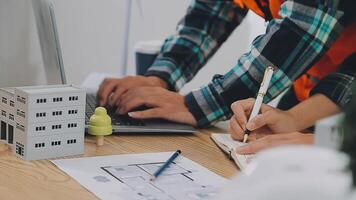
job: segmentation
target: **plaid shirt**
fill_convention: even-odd
[[[287,0],[282,5],[279,12],[281,19],[273,19],[269,23],[265,34],[257,37],[253,42],[250,51],[239,58],[236,65],[226,75],[215,75],[209,84],[191,92],[185,96],[185,102],[201,127],[208,125],[220,120],[228,120],[232,114],[230,106],[233,101],[254,97],[258,91],[266,66],[274,66],[276,69],[269,88],[264,100],[266,104],[292,85],[293,81],[305,72],[320,58],[339,36],[344,27],[355,21],[355,0]],[[194,0],[190,6],[187,13],[178,25],[176,33],[165,41],[160,54],[146,74],[148,76],[157,76],[166,81],[172,90],[179,91],[186,83],[192,79],[195,75],[218,49],[241,22],[246,15],[248,11],[237,6],[230,0]],[[326,93],[330,98],[340,105],[346,104],[348,97],[342,97],[350,93],[347,83],[353,80],[355,76],[343,75],[328,76],[329,82],[343,82],[336,86],[332,84],[327,84],[328,90],[320,83],[314,92]]]

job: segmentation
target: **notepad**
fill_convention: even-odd
[[[220,148],[226,153],[230,156],[231,159],[233,159],[237,166],[243,171],[250,162],[255,156],[254,154],[246,155],[241,155],[236,153],[236,148],[243,146],[245,143],[233,140],[230,135],[231,134],[221,133],[212,133],[211,138],[217,145]]]

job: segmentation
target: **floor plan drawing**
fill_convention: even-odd
[[[172,153],[165,153],[138,154],[84,158],[61,160],[51,161],[65,172],[71,176],[101,199],[164,200],[180,200],[178,199],[190,200],[213,199],[217,194],[226,180],[187,158],[181,156],[172,164],[154,181],[149,181],[152,175],[164,162]]]
[[[178,163],[174,163],[164,172],[161,177],[154,181],[149,181],[151,175],[164,163],[145,163],[143,164],[137,164],[122,166],[117,166],[103,167],[101,168],[119,181],[134,190],[140,196],[147,199],[176,199],[175,196],[185,196],[185,198],[194,199],[208,199],[215,196],[218,188],[212,188],[212,187],[195,183],[193,178],[190,176],[193,172],[180,166]],[[182,191],[181,188],[188,188],[188,190]]]

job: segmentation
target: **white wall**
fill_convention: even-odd
[[[115,73],[120,73],[120,62],[123,28],[123,23],[125,12],[125,0],[54,0],[64,61],[69,81],[79,85],[91,71]],[[43,82],[43,74],[41,56],[31,9],[29,5],[29,0],[0,0],[0,86],[4,86],[29,83],[38,83]],[[138,41],[144,40],[163,39],[174,32],[176,24],[185,12],[191,0],[142,0],[143,18],[142,20],[135,0],[133,4],[133,13],[129,57],[129,74],[134,74],[134,69],[133,45]],[[263,21],[257,17],[250,14],[241,26],[232,36],[222,48],[193,81],[184,88],[183,93],[210,81],[213,74],[226,72],[230,68],[235,65],[238,57],[247,50],[253,38],[264,30]],[[19,74],[24,74],[23,78],[19,78]]]
[[[16,85],[39,84],[45,82],[44,73],[42,66],[40,47],[37,38],[37,34],[34,22],[31,18],[32,14],[32,10],[28,8],[31,6],[28,0],[0,0],[0,87]]]

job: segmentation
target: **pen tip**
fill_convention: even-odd
[[[154,176],[153,176],[148,180],[153,181],[157,178]]]
[[[248,138],[248,134],[245,134],[243,139],[243,143],[246,143]]]
[[[244,135],[248,135],[252,132],[250,130],[246,129],[244,131]]]

